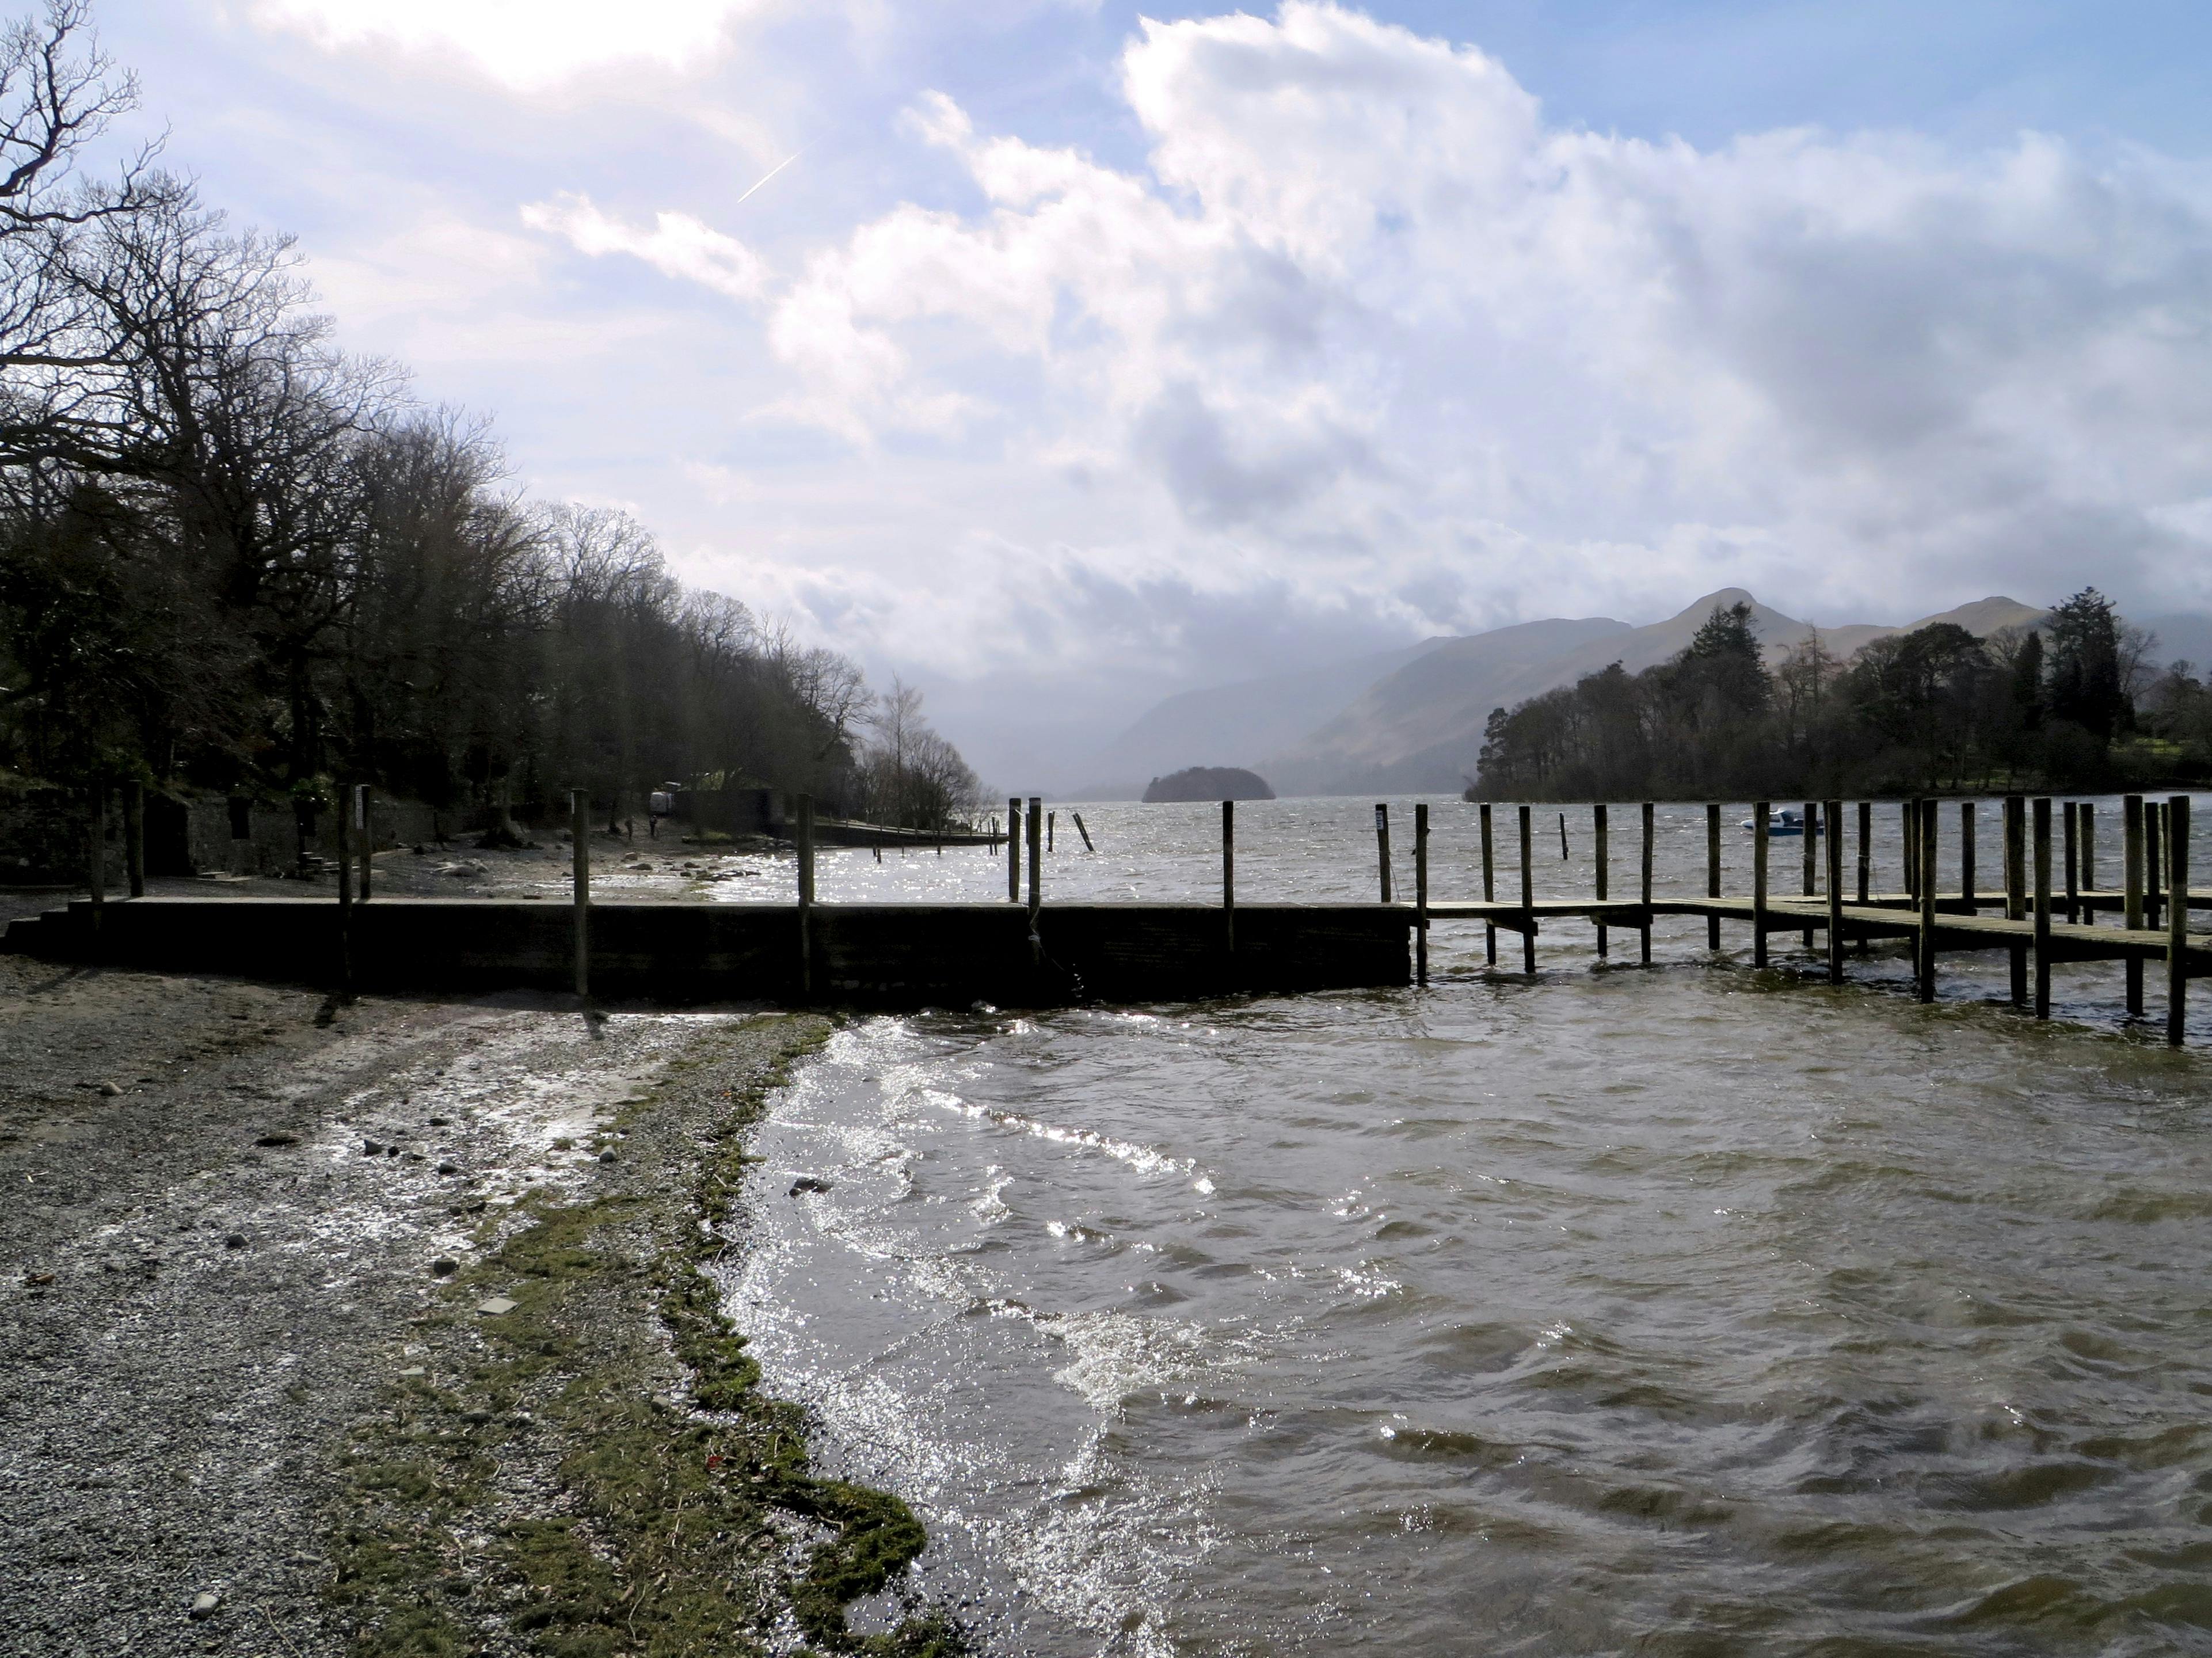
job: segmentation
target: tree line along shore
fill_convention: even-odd
[[[835,814],[933,830],[964,820],[980,795],[976,778],[902,684],[879,698],[848,657],[802,642],[736,598],[681,584],[644,527],[621,511],[527,499],[514,487],[488,422],[418,397],[397,364],[341,350],[287,237],[234,228],[156,146],[121,149],[115,127],[137,105],[136,79],[100,52],[83,0],[63,0],[0,36],[0,802],[122,786],[289,802],[306,823],[349,782],[494,822],[551,816],[580,787],[612,816],[643,813],[646,793],[672,781],[810,793]]]
[[[1768,667],[1747,605],[1716,606],[1689,644],[1671,660],[1632,675],[1617,664],[1490,715],[1468,800],[1801,798],[2037,787],[2078,790],[2187,783],[2212,777],[2212,680],[2185,661],[2154,669],[2155,637],[2127,624],[2107,597],[2087,587],[2051,610],[2041,625],[1979,637],[1950,621],[1876,639],[1842,661],[1814,633]]]

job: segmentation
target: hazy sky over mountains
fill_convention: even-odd
[[[736,593],[932,688],[933,706],[994,776],[1076,722],[1111,728],[1162,690],[1543,615],[1608,613],[1640,623],[1729,582],[1821,621],[1899,619],[1996,591],[2044,603],[2090,578],[2146,611],[2212,604],[2212,127],[2190,79],[2212,52],[2212,18],[2193,5],[1474,3],[1229,11],[973,0],[961,5],[645,0],[243,0],[199,7],[106,3],[101,23],[186,162],[240,219],[296,230],[349,341],[412,365],[422,394],[491,410],[532,491],[631,507],[690,580]]]

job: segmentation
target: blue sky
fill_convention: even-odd
[[[105,3],[100,19],[181,162],[241,222],[293,231],[348,344],[409,364],[421,396],[495,415],[519,483],[538,494],[626,506],[658,534],[676,568],[924,686],[942,725],[1008,787],[1079,783],[1086,748],[1165,692],[1446,632],[1564,613],[1647,620],[1731,582],[1816,621],[1899,620],[1996,591],[2046,601],[2092,578],[2144,610],[2212,606],[2212,107],[2196,85],[2212,55],[2212,9],[2197,5],[1631,3],[1138,8],[1008,0],[940,5],[754,0],[232,0],[201,5]]]

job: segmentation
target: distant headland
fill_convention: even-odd
[[[1276,795],[1267,781],[1250,771],[1239,768],[1196,766],[1152,779],[1141,799],[1147,803],[1237,800],[1273,800]]]

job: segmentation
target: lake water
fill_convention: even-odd
[[[988,1650],[1057,1654],[2212,1652],[2212,1096],[2205,1062],[2127,1027],[2115,965],[2061,969],[2053,1025],[2002,1008],[2003,963],[1946,959],[1938,1006],[1915,1006],[1901,954],[1856,956],[1842,991],[1778,965],[1713,964],[1697,922],[1662,924],[1647,970],[1627,935],[1601,966],[1588,926],[1546,934],[1538,979],[1484,972],[1480,927],[1439,926],[1430,989],[1006,1015],[985,1008],[855,1022],[773,1103],[729,1301],[777,1387],[817,1411],[833,1463],[908,1496],[932,1527],[921,1589],[962,1604]],[[1208,896],[1218,875],[1216,808],[1081,807],[1099,850],[1085,855],[1061,810],[1046,898]],[[1250,899],[1374,895],[1371,803],[1291,801],[1239,806],[1239,896]],[[1002,895],[1004,863],[969,850],[825,856],[824,899]],[[1474,808],[1437,802],[1431,854],[1435,896],[1474,896]],[[1588,891],[1588,810],[1542,823],[1538,893]],[[1703,814],[1662,809],[1659,887],[1703,888]],[[1615,813],[1614,891],[1632,889],[1637,824]],[[1894,808],[1878,814],[1877,887],[1896,886]],[[1742,890],[1750,851],[1730,810],[1729,890]],[[2117,803],[2100,802],[2100,863],[2117,867]],[[1980,868],[1994,885],[1996,813],[1984,807]],[[1776,887],[1795,886],[1796,843],[1775,843]],[[1393,802],[1405,891],[1408,803]],[[787,1196],[799,1173],[830,1189]]]

